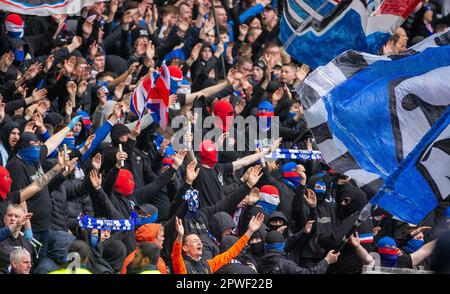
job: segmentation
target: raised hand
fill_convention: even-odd
[[[95,57],[98,51],[99,46],[97,42],[94,40],[90,46],[89,45],[88,54],[89,58],[93,60]]]
[[[315,221],[313,220],[308,221],[305,225],[304,230],[303,228],[304,233],[309,234],[311,232],[313,225]]]
[[[95,138],[95,134],[90,135],[88,138],[87,137],[84,147],[87,149],[85,150],[89,150],[93,141]]]
[[[124,162],[127,158],[128,157],[127,153],[122,151],[123,152],[118,151],[116,154],[116,166],[119,170],[122,167],[121,162]]]
[[[129,135],[131,139],[136,140],[136,139],[140,134],[141,131],[140,126],[139,124],[135,124],[137,125],[131,130],[130,135]]]
[[[146,57],[150,60],[152,60],[154,58],[155,54],[155,47],[150,40],[149,42],[146,49]]]
[[[252,217],[250,221],[248,226],[248,230],[250,234],[251,235],[258,230],[261,226],[264,220],[264,214],[260,213],[256,214],[258,215]]]
[[[259,192],[259,188],[255,187],[250,191],[249,195],[246,196],[247,200],[247,202],[249,205],[253,205],[258,201],[260,200]]]
[[[279,147],[282,141],[282,138],[281,137],[276,140],[274,142],[267,151],[269,152],[266,154],[269,154]]]
[[[64,61],[64,68],[65,74],[66,76],[70,76],[72,73],[74,69],[76,64],[76,60],[75,56],[73,56],[69,58],[70,59]]]
[[[173,94],[169,96],[169,107],[178,101],[177,98],[178,97],[177,94]]]
[[[92,160],[92,164],[93,168],[94,169],[98,171],[100,170],[102,162],[102,157],[100,153],[97,153]]]
[[[178,169],[183,163],[185,157],[187,153],[186,150],[182,149],[176,153],[176,154],[174,158],[174,162],[172,166],[174,169]]]
[[[350,244],[352,244],[355,248],[360,246],[360,241],[359,237],[358,232],[356,232],[350,236]]]
[[[262,171],[262,167],[259,165],[255,166],[250,168],[252,169],[248,175],[247,184],[250,188],[253,188],[257,183],[262,176],[263,175]]]
[[[95,190],[100,190],[102,186],[102,178],[101,174],[99,174],[97,170],[91,170],[89,176],[91,183]]]
[[[116,99],[116,100],[120,101],[122,99],[123,93],[125,87],[125,83],[121,83],[117,86],[116,87],[114,91],[114,95]]]
[[[46,98],[47,92],[48,91],[44,88],[40,90],[34,89],[32,94],[33,102],[34,103],[39,102],[41,99]]]
[[[306,192],[307,193],[303,196],[307,204],[312,208],[316,207],[317,205],[317,198],[315,192],[310,189],[307,189]]]
[[[296,73],[296,77],[298,81],[303,81],[306,77],[308,74],[310,70],[309,66],[307,64],[303,64],[300,68],[298,68]]]
[[[73,112],[73,104],[71,100],[68,100],[65,105],[65,113],[67,118],[70,118]]]
[[[65,176],[67,176],[75,170],[73,169],[75,169],[78,158],[79,157],[76,157],[74,158],[67,163],[67,165],[69,168],[69,169],[66,173],[66,171],[62,174]]]
[[[77,86],[75,82],[74,81],[70,81],[66,84],[66,88],[68,93],[70,97],[74,97],[76,96]]]
[[[48,73],[48,72],[52,67],[54,62],[54,58],[55,59],[53,54],[52,54],[48,56],[45,62],[44,70],[43,68],[44,73]]]
[[[79,97],[83,96],[83,95],[86,91],[87,90],[88,82],[85,80],[81,80],[83,81],[79,82],[77,89],[77,94]]]
[[[74,49],[75,49],[81,46],[82,42],[82,38],[79,36],[74,36],[72,40],[71,45],[73,45]]]
[[[175,222],[175,226],[177,233],[178,236],[181,240],[184,235],[184,228],[182,220],[180,218],[176,217]]]
[[[197,162],[194,160],[187,165],[186,172],[186,183],[190,185],[192,185],[195,180],[198,176],[200,169],[198,168],[196,168]]]
[[[245,38],[249,30],[249,26],[245,24],[241,24],[240,26],[239,24],[239,32],[241,37],[244,38]]]
[[[297,165],[297,171],[296,169],[297,173],[301,176],[300,177],[306,181],[307,177],[306,174],[306,170],[304,166],[300,164]]]

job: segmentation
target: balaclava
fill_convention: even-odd
[[[167,146],[164,152],[164,156],[162,162],[163,166],[172,166],[174,162],[174,160],[173,156],[176,154],[174,150],[171,146]]]
[[[7,196],[7,195],[10,191],[11,190],[12,180],[10,177],[9,171],[4,167],[2,166],[0,166],[0,195],[3,200],[6,200]]]
[[[280,202],[280,198],[278,189],[274,186],[270,185],[265,185],[261,187],[259,194],[259,201],[256,202],[256,205],[261,206],[265,214],[269,215],[274,211],[275,211],[278,206]]]
[[[204,164],[212,168],[217,164],[218,160],[218,149],[215,143],[210,140],[203,140],[199,146],[200,154],[200,160],[201,164]]]
[[[383,237],[378,241],[377,246],[377,251],[380,255],[382,262],[384,266],[394,268],[397,266],[398,260],[398,249],[396,245],[396,243],[394,239],[390,237]]]
[[[279,232],[273,230],[268,232],[266,239],[265,249],[266,251],[271,250],[276,250],[282,252],[284,252],[285,243],[285,239],[283,235]]]
[[[271,119],[274,115],[274,108],[272,104],[268,101],[263,101],[259,103],[258,108],[257,116],[259,119],[259,126],[265,131],[269,130],[270,128],[271,123]]]
[[[26,163],[30,165],[33,165],[40,160],[41,146],[34,146],[29,143],[33,141],[37,142],[39,139],[37,135],[33,133],[29,132],[24,132],[21,136],[19,143],[19,149],[18,156]]]
[[[281,168],[282,176],[283,176],[283,180],[291,189],[295,190],[298,186],[300,183],[301,179],[302,179],[297,171],[297,164],[294,162],[289,162],[284,164]]]
[[[132,173],[129,170],[125,169],[120,169],[117,179],[114,185],[114,189],[115,189],[121,194],[126,197],[130,196],[132,194],[135,185]]]
[[[232,125],[234,116],[234,112],[232,104],[230,102],[223,100],[219,100],[221,101],[217,101],[214,105],[213,112],[216,117],[215,126],[223,130],[223,132],[228,132]],[[227,121],[227,117],[231,117],[228,119]]]

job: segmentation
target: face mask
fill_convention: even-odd
[[[315,183],[314,187],[314,191],[316,195],[318,200],[322,200],[325,198],[326,190],[326,184],[323,180],[319,180]]]
[[[30,146],[19,150],[18,154],[21,159],[30,165],[33,165],[40,160],[40,154],[41,146]]]
[[[263,210],[265,214],[270,215],[277,207],[277,205],[271,204],[267,202],[263,201],[258,201],[257,200],[256,205],[260,206]]]
[[[280,243],[266,244],[265,245],[265,249],[268,250],[275,250],[279,251],[284,252],[285,242]]]
[[[91,234],[89,242],[90,246],[94,248],[97,246],[99,239],[99,235],[97,234],[98,235]]]
[[[24,50],[21,50],[15,49],[13,50],[14,56],[14,60],[15,60],[19,62],[23,62],[25,58],[25,54]]]
[[[295,112],[289,112],[288,115],[289,118],[294,118],[295,117],[297,113]]]
[[[120,169],[119,174],[116,180],[114,187],[119,193],[126,197],[130,196],[133,192],[135,184],[133,178],[133,176],[131,172],[125,169]]]
[[[66,145],[66,146],[72,150],[75,150],[76,148],[75,143],[76,145],[75,141],[75,138],[71,138],[65,137],[67,138],[64,138],[60,145],[60,147],[63,147],[65,143]]]
[[[140,225],[149,224],[151,224],[156,223],[156,222],[158,218],[158,212],[155,212],[151,217],[141,218],[140,223]]]
[[[264,244],[262,241],[260,242],[248,244],[250,245],[250,249],[252,253],[256,256],[261,256],[263,255],[265,250],[264,249]]]
[[[290,172],[283,172],[283,179],[286,184],[291,188],[295,190],[298,186],[300,184],[301,178],[297,172],[296,171],[292,171]]]
[[[212,168],[217,164],[218,160],[218,151],[214,143],[208,141],[206,142],[202,142],[202,145],[200,153],[201,163],[206,165]]]
[[[7,169],[3,167],[0,166],[0,195],[3,200],[4,200],[7,198],[7,194],[10,192],[11,188],[12,180],[9,176],[9,173]]]

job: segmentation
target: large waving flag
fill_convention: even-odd
[[[89,6],[97,2],[104,2],[107,0],[0,0],[0,9],[5,11],[17,13],[19,14],[30,15],[46,16],[56,14],[76,14],[81,11],[82,8]]]
[[[438,202],[446,200],[450,195],[450,106],[444,114],[433,126],[417,145],[386,180],[384,185],[380,191],[371,201],[371,205],[377,205],[388,211],[398,218],[409,223],[418,224],[425,218],[427,214],[437,206]]]
[[[395,31],[406,19],[420,1],[420,0],[324,0],[285,0],[283,10],[283,16],[281,21],[280,38],[285,48],[290,55],[299,61],[305,63],[314,68],[326,64],[338,55],[347,50],[356,50],[364,52],[375,53],[390,37]]]
[[[386,57],[350,51],[345,52],[328,64],[313,71],[297,90],[305,110],[305,118],[312,131],[324,161],[337,171],[352,177],[360,187],[371,195],[375,195],[384,182],[444,113],[450,103],[450,84],[448,80],[450,73],[450,31],[442,34],[431,36],[401,55]]]
[[[148,74],[134,90],[130,104],[131,111],[138,117],[139,121],[145,113],[145,106],[150,110],[154,122],[158,123],[162,129],[166,128],[168,121],[169,96],[176,93],[183,77],[181,70],[176,66],[168,66],[164,64],[158,70]]]

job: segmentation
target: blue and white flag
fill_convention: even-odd
[[[336,58],[330,63],[315,70],[297,89],[305,111],[305,118],[313,134],[324,161],[335,170],[353,178],[359,186],[371,196],[376,194],[383,183],[442,115],[450,103],[450,84],[448,79],[450,72],[450,31],[438,35],[434,35],[413,47],[403,54],[389,57],[372,55],[353,51],[348,51]]]
[[[324,65],[340,54],[347,50],[356,50],[365,52],[374,53],[381,48],[395,31],[408,17],[421,0],[386,0],[382,1],[372,0],[285,0],[284,4],[280,30],[280,38],[287,52],[297,60],[314,68]]]
[[[384,185],[378,194],[371,200],[371,204],[379,206],[392,214],[399,219],[409,223],[416,224],[420,223],[426,216],[431,211],[437,206],[439,201],[445,201],[450,195],[450,106],[444,114],[433,126],[417,145],[386,180]]]
[[[45,16],[57,14],[76,14],[80,12],[82,8],[92,5],[98,2],[105,2],[108,0],[0,0],[0,10],[26,15],[32,15]]]

